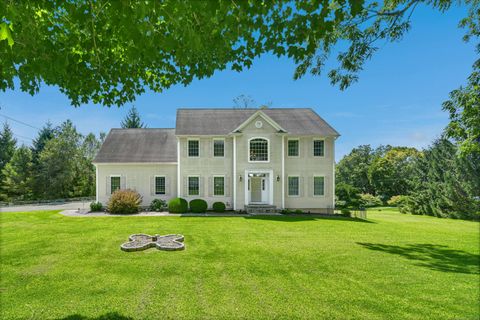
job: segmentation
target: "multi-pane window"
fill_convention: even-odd
[[[225,185],[225,181],[224,177],[217,176],[219,177],[213,177],[213,187],[214,195],[217,196],[222,196],[225,194],[224,189]]]
[[[192,196],[195,195],[199,195],[199,177],[188,177],[188,195]]]
[[[299,196],[299,177],[288,177],[288,195],[291,196]]]
[[[155,194],[158,194],[163,195],[167,192],[164,191],[166,190],[165,185],[165,177],[155,177]]]
[[[199,155],[199,141],[197,140],[189,140],[188,143],[188,156],[191,157],[198,157]]]
[[[299,140],[289,140],[288,143],[288,156],[295,157],[299,156]]]
[[[121,187],[121,180],[120,176],[112,176],[110,177],[111,185],[111,193],[113,194],[115,191],[120,189]]]
[[[213,143],[213,149],[214,157],[224,157],[224,140],[214,140]]]
[[[314,184],[313,188],[314,188],[313,192],[314,196],[323,196],[324,194],[324,177],[319,176],[315,176],[314,179]]]
[[[314,140],[313,143],[313,155],[315,156],[319,156],[323,157],[324,155],[324,140]]]
[[[249,160],[252,161],[264,162],[269,161],[268,156],[268,140],[260,138],[257,138],[250,140],[249,147]]]

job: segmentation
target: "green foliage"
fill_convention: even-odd
[[[390,206],[396,207],[400,207],[406,202],[407,198],[407,196],[403,195],[395,195],[397,196],[393,196],[387,201],[387,205]]]
[[[161,199],[154,199],[151,203],[149,209],[152,211],[156,211],[158,212],[166,210],[168,207],[166,201]]]
[[[341,210],[341,214],[347,217],[350,217],[351,216],[351,212],[350,210],[346,208],[342,208]]]
[[[32,169],[33,165],[32,160],[32,152],[27,146],[22,146],[14,151],[13,156],[3,169],[2,172],[3,179],[2,186],[2,193],[8,200],[24,200],[31,199],[33,194],[32,189]]]
[[[439,217],[446,217],[472,219],[478,219],[480,210],[480,202],[478,198],[480,187],[480,153],[473,152],[460,158],[456,156],[457,147],[448,140],[442,138],[435,141],[432,146],[425,150],[422,157],[418,158],[415,167],[415,176],[412,182],[413,188],[405,202],[402,206],[402,211],[415,214],[420,214],[431,215]]]
[[[13,137],[13,133],[8,123],[6,121],[3,125],[3,129],[0,133],[0,172],[12,158],[15,151],[17,140]]]
[[[139,114],[137,109],[133,105],[132,107],[127,114],[124,119],[121,123],[121,127],[124,128],[144,128],[146,127],[143,122],[142,122]]]
[[[360,204],[360,190],[348,184],[344,183],[337,183],[335,189],[335,193],[338,198],[338,200],[343,202],[345,207],[352,207],[357,208]]]
[[[204,213],[207,211],[208,205],[206,201],[202,199],[193,199],[195,200],[191,200],[189,204],[190,210],[194,213]]]
[[[127,189],[125,190],[116,190],[111,196],[107,204],[107,212],[114,214],[128,214],[137,213],[140,211],[140,207],[142,200],[141,194],[133,190]]]
[[[226,210],[226,206],[225,203],[221,202],[214,202],[212,206],[213,210],[213,211],[218,212],[224,212]]]
[[[366,208],[370,207],[374,207],[383,205],[383,203],[379,196],[375,196],[367,193],[368,194],[360,194],[359,206],[362,207]]]
[[[399,194],[407,194],[410,186],[409,183],[413,178],[414,174],[414,166],[415,160],[419,157],[420,153],[415,148],[401,147],[394,147],[389,149],[383,154],[379,155],[373,160],[368,169],[368,176],[370,183],[374,188],[376,194],[381,195],[386,199]]]
[[[93,212],[98,212],[102,211],[103,207],[102,203],[101,202],[97,202],[95,201],[90,203],[90,211]]]
[[[185,199],[181,198],[172,198],[168,203],[168,211],[171,213],[186,213],[188,210],[188,203]]]
[[[297,209],[293,212],[296,214],[302,214],[305,212],[301,211],[303,210]]]
[[[145,1],[48,1],[0,1],[1,20],[0,47],[2,78],[0,82],[0,89],[13,89],[18,78],[21,90],[34,94],[38,92],[41,83],[58,86],[68,97],[73,105],[91,102],[107,105],[123,105],[148,89],[159,92],[178,84],[187,85],[194,80],[212,76],[215,71],[228,68],[238,71],[250,68],[256,58],[270,52],[279,57],[286,56],[296,64],[294,78],[298,79],[308,72],[319,76],[329,64],[335,66],[326,72],[332,84],[344,89],[357,80],[365,62],[371,58],[377,49],[377,43],[398,41],[410,29],[410,18],[418,3],[422,2],[435,9],[443,11],[449,8],[453,1],[414,1],[410,0],[370,2],[359,0],[333,2],[329,0],[312,1],[265,1],[261,3],[254,1],[187,1],[167,0],[160,3]],[[337,66],[328,61],[332,52],[336,52]],[[472,8],[475,2],[467,1]]]

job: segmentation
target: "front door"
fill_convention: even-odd
[[[255,204],[259,204],[268,203],[269,197],[269,180],[267,174],[250,174],[249,177],[248,183],[249,199],[249,203]]]

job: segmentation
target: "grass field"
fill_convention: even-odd
[[[480,279],[479,223],[420,216],[403,215],[391,209],[379,211],[369,211],[367,222],[350,219],[299,217],[82,217],[64,217],[56,212],[0,213],[1,319],[222,319],[226,318],[261,319],[479,319]],[[154,249],[132,253],[122,252],[119,247],[131,233],[185,234],[186,251],[165,252]]]

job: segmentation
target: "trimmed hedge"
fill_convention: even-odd
[[[103,206],[102,203],[98,202],[94,202],[96,201],[90,203],[90,211],[93,212],[98,212],[102,211]]]
[[[202,199],[193,199],[195,200],[191,200],[189,204],[190,208],[190,210],[194,213],[204,213],[207,211],[208,205],[206,201]]]
[[[138,213],[140,210],[140,205],[142,201],[141,195],[137,192],[133,190],[128,189],[126,190],[118,190],[114,192],[111,196],[107,205],[107,211],[114,214],[127,214]]]
[[[169,201],[168,206],[168,211],[171,213],[184,213],[188,211],[188,203],[185,199],[181,198],[173,198]]]
[[[149,208],[151,211],[155,211],[160,212],[158,211],[163,211],[167,208],[167,204],[165,200],[159,199],[154,199],[151,203]]]
[[[213,211],[218,212],[224,212],[226,209],[226,205],[222,202],[216,202],[212,204]]]

